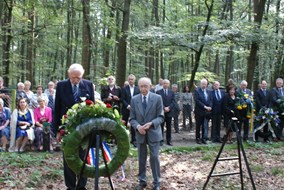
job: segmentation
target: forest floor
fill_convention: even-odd
[[[174,146],[170,147],[165,145],[161,147],[160,159],[161,167],[161,190],[197,190],[202,189],[205,182],[220,148],[221,144],[209,143],[206,145],[199,145],[195,144],[193,132],[185,131],[181,131],[181,134],[173,133],[173,142]],[[28,151],[22,154],[12,153],[0,153],[0,190],[21,189],[52,189],[59,190],[66,189],[64,184],[62,160],[62,152],[55,152],[54,154],[33,152],[34,151]],[[244,144],[246,153],[252,173],[255,184],[257,190],[284,190],[284,142],[267,144],[250,142]],[[137,175],[138,171],[137,149],[132,146],[129,156],[124,165],[125,167],[126,179],[123,181],[120,180],[121,171],[119,169],[112,177],[115,189],[126,190],[134,190],[138,183]],[[237,190],[241,188],[239,175],[211,178],[206,189],[223,190]],[[217,163],[215,173],[238,171],[239,169],[238,161],[225,161]],[[237,152],[236,144],[231,145],[226,145],[221,157],[236,156]],[[245,189],[252,189],[251,182],[244,162],[243,161],[244,179]],[[111,189],[107,178],[100,178],[99,181],[100,190],[107,190]],[[148,185],[146,189],[152,189],[152,179],[150,166],[148,161],[147,168]],[[94,179],[88,179],[87,189],[94,189]]]

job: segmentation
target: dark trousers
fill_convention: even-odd
[[[205,115],[203,116],[197,115],[196,113],[195,117],[196,121],[196,140],[199,140],[200,138],[200,130],[202,126],[202,137],[205,141],[205,138],[207,141],[207,137],[205,135],[206,132],[204,128]]]
[[[76,174],[70,169],[66,162],[64,158],[64,153],[63,155],[64,171],[64,176],[65,184],[67,188],[68,189],[72,190],[76,190],[77,178]],[[84,189],[86,185],[87,181],[87,178],[81,178],[81,180],[78,187],[80,189]],[[84,149],[80,149],[79,155],[82,160],[84,160],[85,153],[86,152],[82,150]]]
[[[183,105],[183,128],[186,129],[186,120],[188,116],[189,120],[190,128],[191,130],[193,126],[192,121],[192,116],[191,111],[192,113],[192,109],[191,105]]]
[[[243,134],[243,138],[244,140],[248,140],[249,132],[249,119],[247,118],[243,118],[240,122],[238,127],[239,129],[239,131],[241,136],[242,127],[243,125],[244,130]]]
[[[212,116],[212,120],[211,135],[211,139],[212,141],[216,141],[221,139],[220,137],[221,123],[222,115],[220,114],[213,114]]]
[[[165,117],[164,121],[161,125],[162,134],[164,137],[163,133],[164,135],[164,125],[166,125],[166,137],[167,143],[170,143],[171,141],[171,123],[172,117],[170,117],[166,114],[165,113]]]
[[[179,128],[178,119],[179,115],[175,115],[173,118],[174,126],[175,132],[179,132]]]

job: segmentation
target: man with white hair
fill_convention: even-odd
[[[275,135],[276,135],[278,140],[284,140],[283,137],[284,118],[284,116],[280,113],[283,113],[283,110],[281,110],[280,105],[280,104],[277,100],[281,98],[283,98],[284,94],[283,83],[283,79],[281,78],[277,78],[276,81],[276,87],[274,87],[271,91],[271,106],[278,111],[279,111],[280,119],[281,121],[279,127],[276,127]]]
[[[121,95],[122,94],[121,89],[120,87],[116,85],[116,81],[115,77],[111,75],[107,79],[108,85],[103,87],[102,86],[101,93],[101,98],[104,103],[107,103],[113,106],[117,106],[118,107],[118,111],[120,111]]]
[[[68,70],[68,75],[69,79],[58,82],[56,89],[56,94],[53,119],[53,124],[55,135],[57,132],[57,137],[56,137],[59,142],[60,138],[60,133],[58,129],[61,124],[61,119],[64,114],[66,114],[67,110],[77,103],[81,102],[80,97],[84,97],[89,100],[94,101],[94,91],[92,82],[88,80],[82,79],[84,72],[83,65],[75,63],[70,66]],[[76,178],[78,177],[69,167],[63,158],[64,168],[64,174],[65,184],[68,189],[76,190]],[[78,185],[78,189],[82,190],[86,189],[85,186],[87,182],[87,178],[81,178]],[[84,152],[81,148],[79,153],[82,160],[84,160],[85,150]]]
[[[195,112],[196,128],[196,143],[199,144],[204,143],[202,144],[207,144],[208,136],[208,117],[210,117],[212,109],[212,98],[211,93],[207,88],[207,81],[206,79],[202,79],[200,83],[200,87],[197,88],[194,93],[195,107],[194,114]],[[200,139],[200,129],[202,126],[202,139]]]
[[[141,93],[131,98],[130,123],[135,129],[136,133],[136,139],[138,150],[139,174],[138,173],[139,181],[139,185],[137,186],[137,190],[143,190],[147,185],[147,178],[146,174],[147,164],[146,165],[148,151],[147,146],[148,145],[150,152],[150,165],[152,173],[153,179],[153,190],[160,190],[160,180],[161,176],[160,171],[160,164],[159,155],[160,141],[162,140],[161,125],[163,121],[164,117],[163,104],[162,100],[160,96],[154,93],[150,92],[151,82],[149,78],[144,77],[139,79],[138,84]]]
[[[50,107],[53,111],[55,99],[56,94],[55,85],[53,81],[49,81],[48,83],[48,87],[46,90],[45,88],[44,95],[45,93],[48,98],[48,105],[46,106]]]
[[[247,109],[242,109],[240,112],[241,118],[242,118],[240,122],[239,123],[239,131],[241,135],[242,127],[242,125],[244,129],[243,136],[243,140],[246,141],[248,140],[249,136],[249,118],[247,118]],[[247,81],[243,80],[244,81],[241,81],[240,87],[241,88],[237,89],[236,94],[238,97],[243,97],[245,93],[246,94],[249,96],[252,96],[252,94],[251,90],[247,88]]]

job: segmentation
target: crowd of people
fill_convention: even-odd
[[[0,79],[0,123],[1,151],[24,152],[28,142],[40,152],[43,148],[43,129],[46,125],[50,126],[50,138],[60,141],[60,134],[57,129],[61,124],[61,118],[71,106],[80,101],[82,95],[93,101],[99,99],[116,107],[120,112],[131,133],[130,140],[134,147],[138,147],[139,157],[139,184],[138,188],[143,189],[146,185],[146,173],[147,144],[150,149],[150,163],[154,179],[153,183],[157,190],[160,186],[160,174],[158,154],[159,148],[165,143],[169,146],[173,146],[172,135],[172,127],[178,133],[183,130],[195,131],[195,140],[197,144],[207,144],[209,139],[214,143],[222,143],[221,133],[222,123],[228,133],[228,141],[232,143],[232,133],[235,129],[233,125],[237,123],[237,130],[239,130],[244,141],[248,141],[251,136],[249,128],[253,122],[250,114],[257,114],[261,109],[272,108],[279,114],[280,122],[275,132],[276,138],[264,137],[264,143],[273,140],[283,140],[283,111],[279,104],[279,100],[284,96],[283,78],[276,79],[276,87],[267,89],[267,83],[264,79],[255,93],[247,88],[247,83],[244,79],[238,87],[231,78],[225,88],[221,89],[221,84],[217,80],[211,84],[205,78],[201,80],[199,86],[195,86],[193,90],[186,84],[180,92],[177,84],[172,84],[166,79],[160,79],[157,85],[152,85],[150,79],[145,77],[139,79],[137,87],[135,83],[137,78],[131,73],[122,88],[116,85],[115,76],[108,76],[106,86],[101,87],[101,93],[97,92],[93,83],[82,78],[84,71],[80,64],[72,64],[68,71],[68,79],[57,83],[52,81],[47,84],[47,90],[40,84],[35,89],[35,94],[31,89],[31,81],[19,82],[17,86],[16,98],[17,104],[16,109],[10,111],[8,101],[11,97],[7,93],[2,76]],[[65,183],[67,187],[73,187],[76,176],[64,162]],[[262,132],[267,133],[269,129],[266,125]],[[53,152],[52,140],[48,151]],[[84,177],[81,182],[82,188],[86,183]]]

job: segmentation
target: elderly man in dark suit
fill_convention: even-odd
[[[170,81],[166,79],[164,79],[163,84],[163,89],[157,91],[156,93],[160,95],[161,95],[163,102],[165,117],[165,119],[161,126],[162,128],[162,136],[164,132],[164,126],[166,123],[166,137],[167,145],[172,146],[173,146],[171,136],[171,124],[172,118],[174,115],[174,109],[177,103],[176,104],[175,96],[174,92],[170,89],[169,90],[170,82]],[[161,146],[163,143],[163,141],[161,141]]]
[[[202,127],[202,143],[207,144],[208,136],[208,117],[210,116],[212,109],[212,99],[211,92],[207,89],[207,83],[208,83],[206,79],[202,79],[200,83],[200,87],[197,88],[194,93],[195,107],[194,114],[195,112],[196,128],[196,142],[197,144],[201,144],[200,139],[200,127]]]
[[[68,70],[68,75],[69,79],[58,82],[56,90],[56,94],[54,111],[53,120],[54,132],[57,133],[57,140],[60,140],[60,133],[58,132],[58,128],[61,124],[61,119],[64,114],[66,114],[67,110],[72,107],[76,103],[81,102],[80,97],[84,97],[87,99],[94,101],[94,94],[93,85],[91,81],[86,80],[82,79],[84,72],[82,65],[75,63],[70,66]],[[86,189],[85,187],[87,180],[86,178],[82,178],[78,185],[76,189],[76,175],[68,166],[63,158],[64,166],[64,174],[65,184],[68,190],[73,190],[78,189],[82,190]],[[84,155],[84,151],[80,149],[80,156],[83,161]]]
[[[241,118],[242,118],[239,124],[239,129],[240,135],[242,130],[242,124],[244,129],[243,136],[243,140],[246,141],[248,140],[249,136],[249,118],[245,117],[247,116],[247,109],[243,109],[240,113]],[[252,96],[252,94],[251,90],[247,88],[247,81],[243,80],[242,82],[241,80],[240,88],[237,89],[236,94],[239,97],[244,96],[244,94],[247,94],[248,96]]]
[[[128,85],[122,89],[122,93],[121,97],[122,103],[122,110],[121,108],[122,119],[126,122],[126,126],[127,125],[130,113],[131,106],[130,104],[132,97],[140,93],[139,89],[135,84],[136,77],[132,74],[131,73],[128,77],[128,79],[129,85]],[[135,130],[131,125],[131,142],[135,147],[136,145]]]
[[[267,83],[264,79],[260,84],[261,88],[257,90],[254,96],[254,97],[256,104],[256,110],[257,114],[259,112],[261,108],[269,108],[270,106],[270,92],[267,88]],[[268,125],[266,125],[263,130],[264,133],[267,133],[268,131]],[[265,139],[264,137],[264,142],[268,142],[269,141],[267,137]],[[258,140],[258,136],[256,132],[255,138]]]
[[[107,86],[102,87],[101,92],[101,98],[104,103],[108,103],[112,105],[113,106],[117,106],[117,108],[120,112],[121,95],[121,89],[120,87],[116,85],[116,81],[114,77],[115,76],[109,76],[107,80],[108,84]]]
[[[160,141],[162,140],[161,125],[164,119],[163,103],[161,98],[162,97],[154,93],[150,92],[151,80],[145,77],[139,79],[138,84],[141,94],[134,96],[131,101],[130,122],[132,126],[136,129],[136,140],[138,148],[139,168],[139,184],[136,190],[143,190],[147,185],[146,169],[147,151],[147,143],[150,151],[150,166],[152,171],[154,190],[160,190],[160,168],[159,153]]]
[[[213,85],[212,98],[212,118],[211,137],[211,141],[213,142],[217,142],[221,143],[222,141],[220,136],[221,124],[222,116],[224,112],[224,101],[225,93],[224,91],[220,89],[220,83],[217,81],[215,81]]]
[[[276,135],[278,140],[280,140],[284,141],[283,134],[284,121],[284,117],[281,113],[284,111],[280,109],[279,101],[278,103],[277,100],[284,96],[283,79],[281,78],[277,78],[276,81],[276,87],[274,87],[271,91],[271,104],[272,108],[276,109],[276,111],[279,111],[280,119],[281,120],[280,125],[277,129],[276,127],[275,135]]]

